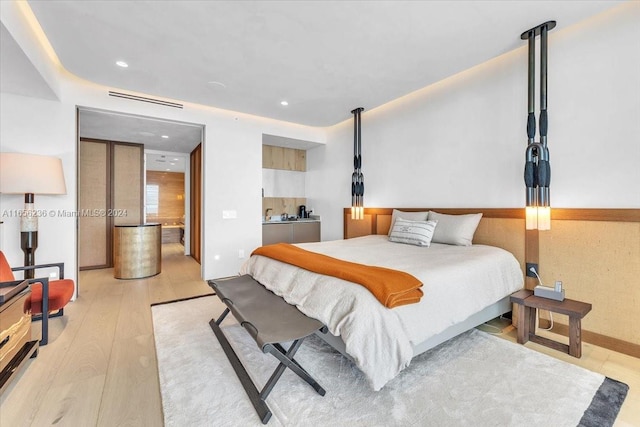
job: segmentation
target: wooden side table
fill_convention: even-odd
[[[591,304],[569,299],[558,301],[551,299],[534,296],[532,291],[528,290],[521,290],[511,295],[511,302],[519,305],[517,342],[523,344],[530,340],[539,344],[561,351],[577,358],[581,358],[581,320],[592,308]],[[543,309],[552,312],[567,315],[569,318],[569,346],[535,334],[536,316],[536,309]]]

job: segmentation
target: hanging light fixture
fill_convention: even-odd
[[[361,113],[365,108],[360,107],[350,111],[354,116],[354,171],[352,175],[352,183],[351,190],[352,198],[351,217],[356,220],[360,220],[364,219],[364,209],[363,205],[364,187],[364,177],[361,169],[362,165],[361,144]]]
[[[548,32],[556,26],[556,21],[548,21],[521,34],[521,40],[528,40],[528,109],[527,130],[528,142],[526,150],[526,160],[524,174],[524,179],[526,187],[526,229],[550,230],[550,175],[549,152],[547,145],[548,118],[547,113],[547,48]],[[541,39],[540,58],[540,107],[539,124],[540,142],[535,142],[536,127],[535,112],[535,39],[539,34]]]

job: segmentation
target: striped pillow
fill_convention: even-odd
[[[429,247],[436,227],[437,221],[415,221],[405,220],[401,218],[397,218],[389,236],[389,240],[393,242]]]

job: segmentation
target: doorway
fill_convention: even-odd
[[[181,156],[189,169],[191,152],[202,143],[204,132],[204,125],[162,119],[83,107],[77,107],[78,142],[77,193],[78,197],[77,204],[79,212],[103,212],[119,212],[113,196],[107,196],[109,185],[113,185],[114,175],[121,176],[123,167],[112,163],[123,163],[122,158],[108,160],[113,164],[107,164],[100,169],[93,168],[87,150],[83,150],[82,140],[107,141],[111,144],[143,148],[144,152],[140,157],[139,167],[128,162],[124,169],[135,168],[134,174],[140,176],[140,185],[134,185],[140,190],[136,197],[140,207],[139,214],[123,220],[139,224],[147,222],[148,200],[146,188],[146,168],[144,158],[149,153],[171,153],[176,158]],[[93,235],[89,236],[84,215],[79,214],[77,248],[79,270],[111,267],[112,235],[113,219],[107,217],[99,221],[93,220]],[[189,212],[192,197],[201,198],[201,190],[192,196],[191,186],[193,177],[184,180],[184,190],[181,194],[186,211],[171,220],[176,232],[180,233],[180,226],[185,232],[185,255],[190,255],[193,242],[190,241],[192,217]],[[101,247],[100,261],[84,262],[82,254],[90,253],[93,247]],[[88,171],[100,177],[105,171],[104,182],[95,184],[95,176],[82,175]],[[98,193],[106,196],[98,204],[90,199]],[[197,182],[202,188],[201,173]],[[94,151],[101,152],[96,146],[90,146]],[[200,215],[198,225],[203,221]],[[201,239],[197,239],[197,244],[201,244]]]

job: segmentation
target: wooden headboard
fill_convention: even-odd
[[[502,248],[512,253],[520,263],[522,269],[524,272],[525,260],[525,226],[524,209],[520,208],[395,208],[401,210],[410,212],[431,210],[447,214],[460,214],[483,213],[482,218],[474,236],[473,243],[490,245]],[[344,239],[369,235],[387,235],[391,222],[393,208],[364,208],[364,220],[351,220],[351,208],[344,208]]]
[[[593,305],[592,312],[582,320],[582,336],[585,341],[640,358],[640,326],[632,320],[638,317],[637,303],[639,292],[637,285],[640,274],[640,209],[580,209],[552,208],[552,225],[550,231],[525,230],[524,208],[471,208],[459,209],[437,208],[396,208],[405,211],[424,211],[431,210],[448,214],[465,214],[482,212],[483,216],[472,242],[500,247],[512,253],[519,261],[524,272],[525,260],[539,265],[538,270],[545,283],[552,283],[556,280],[562,280],[568,298],[588,302]],[[388,234],[393,208],[365,208],[363,220],[351,220],[350,208],[344,208],[344,237],[349,238],[373,234]],[[566,335],[569,321],[562,315],[554,316],[554,331]],[[525,277],[525,286],[531,290],[538,282],[536,278]]]

